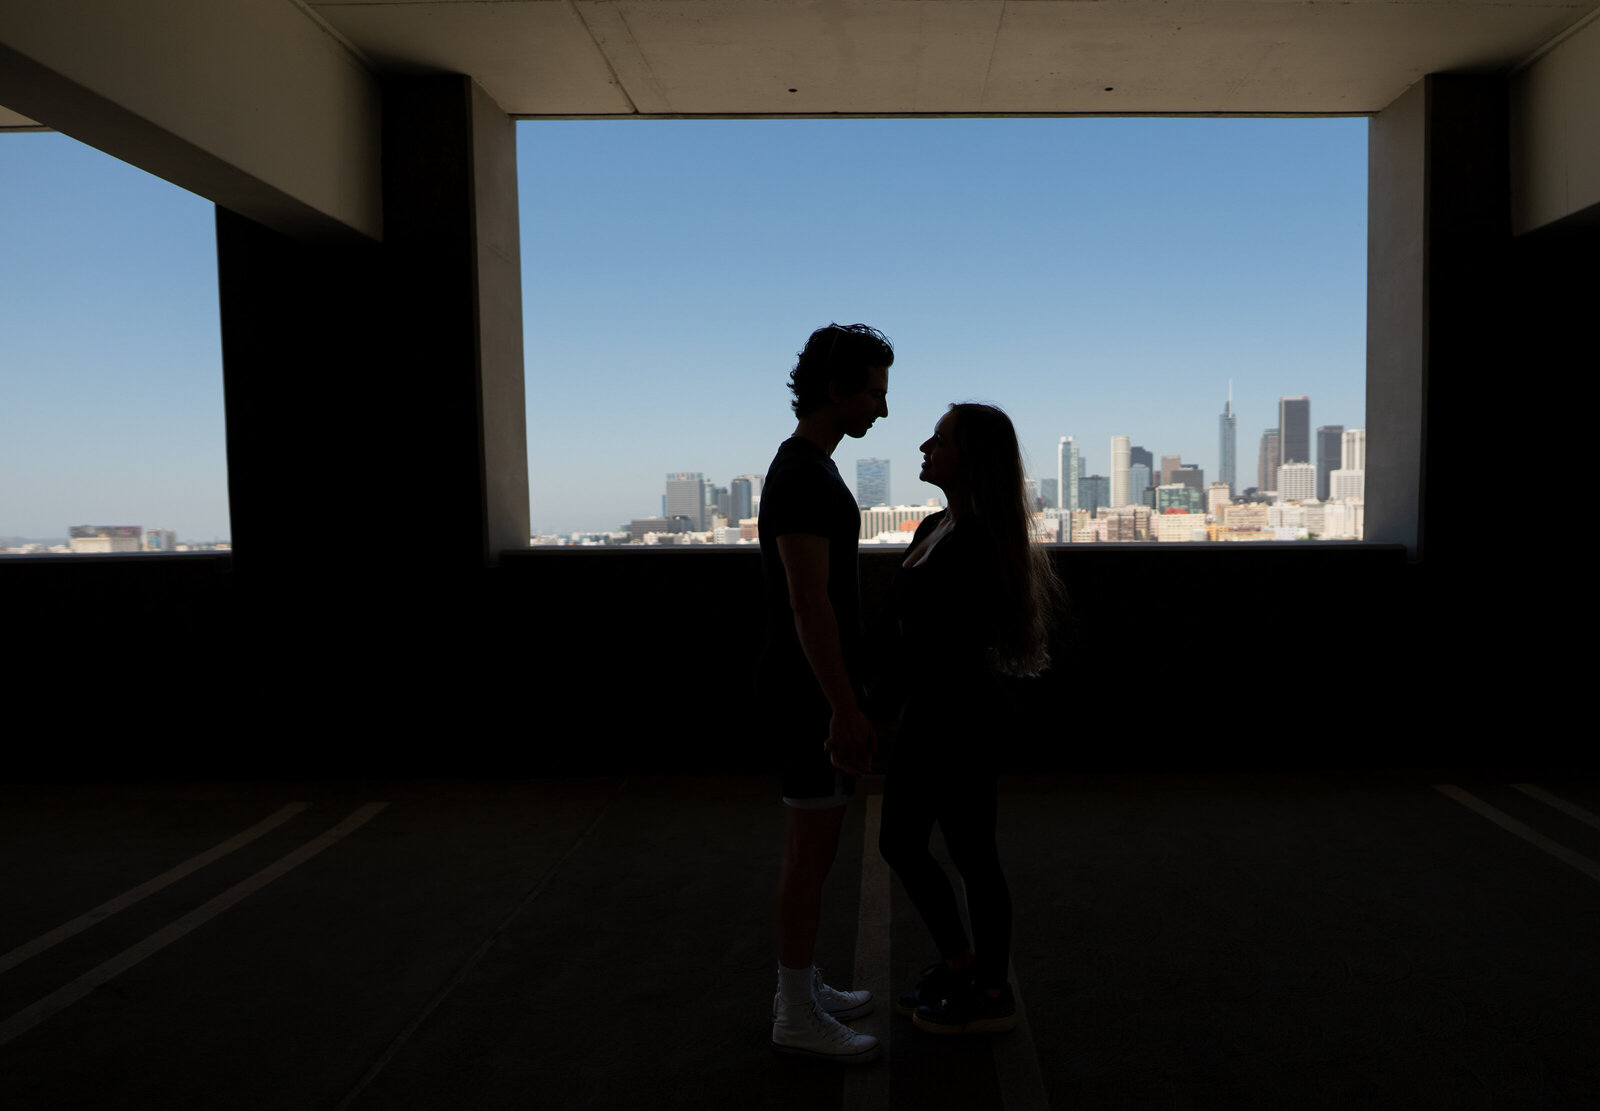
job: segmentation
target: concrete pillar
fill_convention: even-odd
[[[384,244],[330,244],[292,239],[219,208],[218,245],[233,536],[240,576],[304,565],[307,574],[327,574],[335,547],[369,554],[380,566],[425,566],[427,577],[470,574],[496,562],[501,549],[527,545],[528,519],[514,126],[467,77],[399,79],[384,88]]]
[[[285,235],[220,207],[216,219],[236,609],[224,688],[238,715],[275,730],[274,767],[383,767],[390,737],[457,735],[464,704],[481,705],[488,667],[505,652],[494,626],[505,619],[489,597],[489,572],[502,550],[528,544],[514,125],[468,78],[399,79],[384,87],[384,242],[334,243]],[[338,738],[338,751],[323,750],[320,738]]]
[[[1507,332],[1512,325],[1507,296],[1510,220],[1506,86],[1503,78],[1430,75],[1371,120],[1369,139],[1369,224],[1366,539],[1405,544],[1415,560],[1454,556],[1473,542],[1475,508],[1482,509],[1468,476],[1480,467],[1499,467],[1508,447],[1504,438]]]

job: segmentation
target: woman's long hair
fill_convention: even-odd
[[[988,535],[998,558],[1002,607],[997,615],[994,665],[999,673],[1016,676],[1035,676],[1050,665],[1049,638],[1051,619],[1064,602],[1064,591],[1045,548],[1031,540],[1033,507],[1028,500],[1019,444],[1011,419],[996,406],[978,403],[951,404],[954,420],[954,439],[960,464],[966,472],[970,504],[965,507],[966,518],[981,526]]]

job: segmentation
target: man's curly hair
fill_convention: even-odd
[[[890,341],[878,330],[863,324],[842,325],[832,323],[811,333],[790,375],[789,386],[794,395],[792,409],[797,417],[805,417],[828,403],[830,382],[843,395],[865,389],[869,368],[892,366],[894,354]]]

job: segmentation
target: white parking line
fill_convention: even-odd
[[[1511,786],[1522,792],[1594,828],[1600,829],[1600,817],[1589,811],[1532,784],[1518,783]]]
[[[5,1044],[91,993],[95,989],[169,945],[355,831],[387,806],[388,802],[368,802],[334,827],[131,947],[0,1023],[0,1046]]]
[[[1012,1033],[992,1036],[991,1041],[1003,1108],[1007,1111],[1048,1111],[1049,1107],[1036,1048],[1027,1016],[1019,980],[1013,962],[1008,965],[1008,977],[1013,985],[1018,1024]]]
[[[70,921],[0,956],[0,974],[5,972],[38,954],[87,929],[108,917],[231,853],[274,829],[310,806],[308,802],[295,802],[286,805],[256,824],[200,854],[125,892]]]
[[[629,778],[624,776],[613,793],[580,836],[510,912],[449,980],[400,1031],[364,1074],[334,1107],[334,1111],[346,1111],[408,1043],[410,1039],[491,951],[516,920],[543,892],[562,868],[578,851],[610,811],[629,783]]]
[[[1506,830],[1600,882],[1600,864],[1552,840],[1458,787],[1450,784],[1435,784],[1435,789],[1492,821]]]
[[[852,1028],[879,1038],[881,1056],[876,1063],[848,1070],[844,1079],[843,1106],[846,1111],[876,1111],[890,1107],[890,1037],[895,1013],[890,954],[890,870],[877,850],[883,799],[881,794],[869,794],[866,799],[866,816],[863,840],[860,901],[852,987],[872,989],[876,1002],[873,1013],[850,1024]]]

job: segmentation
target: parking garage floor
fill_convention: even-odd
[[[886,1005],[858,1024],[886,1041],[881,1061],[848,1069],[776,1055],[767,1047],[775,974],[769,910],[783,817],[770,782],[758,777],[0,787],[0,1107],[22,1109],[850,1108],[1160,1109],[1201,1108],[1594,1108],[1600,1077],[1600,780],[1490,777],[1481,772],[1322,776],[1048,776],[1002,780],[1001,847],[1016,905],[1014,975],[1023,1019],[1014,1033],[962,1040],[923,1035]],[[826,901],[818,958],[830,981],[892,995],[935,956],[921,924],[874,849],[879,781],[869,778],[853,804]]]

